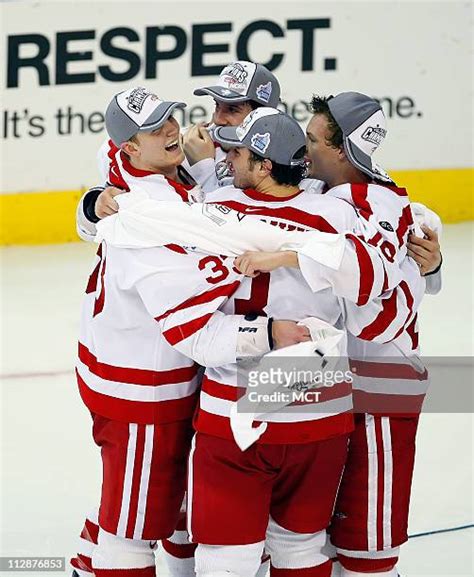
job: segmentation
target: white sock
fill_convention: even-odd
[[[161,549],[161,553],[166,562],[167,567],[171,577],[196,577],[195,568],[195,562],[194,557],[183,558],[179,558],[171,555],[163,549]]]

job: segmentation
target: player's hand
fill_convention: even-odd
[[[270,272],[281,267],[298,267],[297,253],[292,251],[262,252],[264,251],[248,251],[236,258],[233,265],[243,274],[252,278],[257,276],[261,272]]]
[[[421,238],[411,234],[408,240],[408,255],[412,257],[417,263],[420,269],[420,274],[425,275],[437,269],[441,263],[442,257],[441,258],[440,246],[437,233],[426,225],[422,225],[421,227],[424,233],[425,237]]]
[[[98,196],[94,207],[94,211],[98,219],[102,219],[113,214],[117,213],[119,208],[117,203],[114,199],[114,197],[120,194],[124,193],[124,191],[114,187],[107,187]]]
[[[215,158],[215,148],[214,143],[204,125],[200,124],[191,127],[183,136],[182,144],[184,152],[188,161],[191,166],[206,158]]]
[[[299,326],[295,321],[279,320],[274,320],[272,326],[272,334],[274,345],[274,349],[278,349],[300,343],[310,341],[311,337],[309,329],[304,326]]]

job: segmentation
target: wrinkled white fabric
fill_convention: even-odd
[[[309,242],[311,253],[322,265],[338,270],[345,250],[345,235],[315,231],[309,232],[287,231],[247,216],[251,216],[214,204],[170,202],[166,201],[157,202],[149,197],[148,193],[135,186],[132,192],[114,197],[119,205],[119,212],[100,221],[97,225],[97,234],[95,240],[98,244],[104,240],[110,245],[122,248],[149,248],[174,243],[186,246],[196,246],[202,251],[212,254],[230,256],[238,256],[247,250],[260,251],[295,250],[302,248]]]
[[[339,358],[345,351],[345,332],[334,327],[324,321],[314,318],[307,318],[297,324],[309,327],[312,340],[272,351],[261,358],[267,359],[271,357],[304,357],[308,359],[307,363],[303,362],[298,365],[298,371],[315,371],[315,358],[320,358],[319,366],[326,370],[333,369]],[[253,411],[249,411],[246,403],[247,399],[244,397],[232,405],[230,424],[236,443],[243,452],[259,439],[267,429],[267,423],[263,422],[257,427],[253,427],[253,421],[264,419],[267,413],[282,409],[290,403],[284,402],[268,404],[262,403],[252,406]],[[265,394],[270,394],[276,391],[285,391],[286,386],[279,383],[269,384],[265,390]]]

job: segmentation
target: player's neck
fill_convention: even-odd
[[[282,185],[278,184],[271,178],[267,178],[258,185],[255,190],[261,194],[284,198],[292,196],[299,192],[300,189],[299,186]]]
[[[330,188],[341,185],[350,183],[351,184],[365,184],[371,182],[372,180],[368,175],[357,169],[351,165],[340,168],[338,172],[334,174],[332,178],[328,179],[327,185]]]
[[[159,169],[153,166],[149,166],[131,157],[130,162],[135,169],[147,172],[151,172],[157,174],[161,174],[166,177],[177,182],[180,182],[178,174],[178,169],[176,166],[172,167],[168,167],[165,169]]]

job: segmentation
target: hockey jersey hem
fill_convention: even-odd
[[[76,375],[80,394],[84,403],[91,412],[116,421],[143,424],[159,424],[179,421],[192,418],[196,408],[198,399],[198,391],[186,397],[164,401],[148,402],[127,400],[108,396],[92,390],[80,376],[76,368]]]

